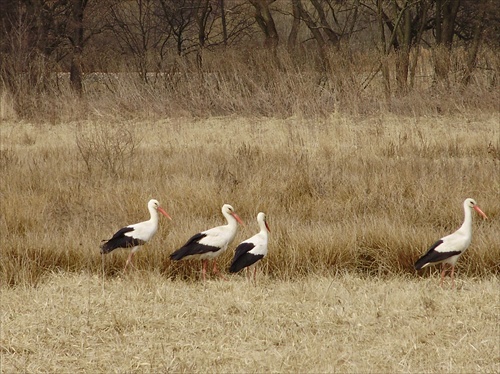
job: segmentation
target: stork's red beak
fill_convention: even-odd
[[[157,210],[169,219],[172,220],[171,216],[162,208],[160,207],[158,207]]]
[[[241,219],[236,213],[232,213],[232,215],[242,226],[246,226],[245,225]]]
[[[272,232],[271,231],[267,223],[267,220],[265,223],[266,229],[267,227],[268,232]]]
[[[474,205],[473,209],[485,219],[487,219],[488,218],[484,212],[476,205]]]

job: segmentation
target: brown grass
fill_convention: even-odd
[[[404,117],[385,114],[364,117],[332,116],[327,119],[264,119],[236,117],[123,122],[91,121],[53,125],[16,122],[1,124],[0,171],[1,291],[0,372],[414,372],[487,373],[500,371],[498,299],[500,188],[500,130],[497,113],[472,112],[453,116]],[[221,259],[221,268],[227,268],[235,244],[256,232],[256,213],[266,211],[271,229],[269,256],[263,261],[256,285],[250,284],[239,273],[226,282],[210,278],[206,284],[201,283],[199,262],[171,263],[167,256],[195,232],[223,223],[219,207],[229,201],[248,225],[239,230],[235,243]],[[462,201],[471,195],[491,219],[484,221],[475,216],[473,244],[457,265],[457,290],[438,288],[437,270],[432,268],[417,276],[411,266],[435,239],[456,229],[463,222]],[[98,243],[122,226],[147,218],[146,203],[150,197],[158,198],[174,220],[161,219],[159,232],[135,257],[136,270],[122,274],[127,252],[118,250],[105,257],[103,277]]]
[[[62,271],[101,273],[101,261],[98,250],[99,241],[109,237],[121,226],[147,219],[146,202],[152,197],[157,198],[172,216],[174,221],[161,220],[159,233],[135,258],[140,270],[158,271],[166,277],[199,277],[199,263],[172,264],[167,257],[192,234],[222,223],[220,206],[230,202],[248,225],[239,231],[234,244],[256,233],[256,212],[266,211],[272,230],[266,272],[272,277],[285,280],[297,275],[333,273],[346,270],[375,275],[413,273],[412,264],[436,239],[457,229],[463,220],[462,200],[473,196],[491,219],[484,221],[475,216],[473,244],[458,264],[458,277],[498,274],[500,259],[500,233],[498,229],[500,180],[498,152],[500,139],[497,117],[476,113],[469,116],[410,118],[382,115],[375,117],[332,117],[328,120],[225,118],[124,123],[120,126],[99,122],[84,122],[57,126],[16,123],[2,125],[1,171],[2,245],[1,281],[3,285],[36,284],[52,271]],[[111,275],[122,270],[126,251],[115,251],[106,257],[106,273]],[[105,137],[127,135],[119,145]],[[222,267],[226,266],[231,256],[231,249],[221,259]],[[101,162],[110,158],[116,163]]]
[[[381,56],[374,50],[355,51],[345,47],[328,54],[330,68],[326,69],[318,58],[316,49],[300,49],[292,53],[282,48],[273,54],[266,50],[251,48],[211,52],[204,51],[202,69],[189,57],[175,59],[160,71],[152,70],[147,76],[147,84],[131,66],[116,67],[106,72],[86,72],[83,78],[83,97],[71,92],[68,73],[60,73],[43,64],[39,66],[34,62],[25,68],[33,70],[30,74],[7,74],[16,78],[9,92],[5,86],[0,87],[0,118],[10,120],[23,119],[33,122],[60,124],[80,120],[120,121],[144,119],[183,118],[189,117],[202,118],[233,115],[248,117],[265,117],[282,118],[299,117],[328,119],[332,113],[347,115],[376,115],[387,112],[406,116],[465,115],[471,110],[498,111],[499,94],[498,75],[500,60],[498,51],[485,47],[480,50],[470,83],[467,87],[462,84],[463,75],[467,68],[467,51],[456,47],[451,53],[448,80],[442,85],[435,83],[432,52],[423,48],[420,52],[414,80],[408,94],[401,94],[396,88],[394,55],[384,56],[390,70],[390,99],[386,100],[380,65]],[[29,77],[39,77],[40,82],[32,88]]]
[[[0,91],[0,227],[1,239],[0,288],[1,293],[0,372],[499,372],[498,289],[500,255],[500,131],[496,74],[499,55],[486,50],[481,53],[470,86],[460,86],[464,55],[454,52],[448,88],[432,87],[432,65],[424,59],[418,64],[414,90],[385,102],[379,74],[373,75],[379,63],[377,55],[332,55],[332,72],[317,70],[308,55],[297,59],[280,51],[272,64],[265,52],[205,55],[203,72],[181,60],[169,74],[160,74],[147,86],[132,74],[86,75],[84,97],[75,97],[64,84],[64,77],[47,90],[33,90],[21,80],[15,93]],[[198,262],[170,263],[168,256],[194,233],[222,223],[221,204],[231,203],[247,225],[239,230],[236,241],[219,262],[226,269],[236,243],[256,233],[256,212],[266,211],[271,229],[269,256],[263,261],[257,286],[248,284],[238,274],[225,283],[211,279],[203,286]],[[473,244],[457,265],[457,290],[439,289],[435,267],[416,275],[412,265],[434,240],[457,229],[463,220],[462,201],[473,196],[490,218],[487,222],[475,217]],[[174,221],[161,220],[159,232],[135,257],[136,270],[122,274],[127,252],[118,250],[105,256],[104,274],[98,244],[122,226],[147,218],[146,202],[151,198],[159,199]]]
[[[105,280],[104,287],[98,275],[54,273],[39,287],[2,288],[1,371],[6,373],[59,372],[115,372],[246,373],[250,372],[351,373],[417,373],[492,373],[500,370],[498,277],[461,278],[455,291],[438,288],[435,280],[396,276],[390,279],[364,278],[347,273],[331,277],[312,276],[295,281],[281,281],[261,276],[256,287],[237,275],[229,281],[208,281],[205,286],[197,282],[170,281],[156,272],[138,271],[125,276]]]

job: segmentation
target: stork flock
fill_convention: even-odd
[[[226,251],[235,238],[239,224],[245,225],[231,205],[225,203],[222,207],[222,213],[227,221],[226,225],[218,226],[195,234],[188,239],[184,245],[170,254],[170,258],[173,262],[187,259],[197,259],[202,261],[202,277],[205,282],[208,261],[213,260],[213,273],[225,278],[217,269],[216,259]],[[414,266],[417,271],[430,265],[441,264],[441,285],[443,284],[447,264],[451,270],[450,277],[454,288],[454,275],[455,265],[460,257],[470,245],[472,238],[472,208],[486,220],[486,215],[478,206],[475,200],[468,197],[463,203],[464,215],[464,222],[457,231],[438,240],[430,247],[426,253],[417,260]],[[171,220],[170,215],[162,208],[157,200],[152,199],[147,203],[150,216],[149,220],[123,227],[114,234],[111,239],[103,241],[100,247],[102,256],[118,248],[126,248],[131,250],[127,259],[124,270],[125,271],[129,265],[133,266],[132,261],[133,256],[141,246],[148,242],[156,234],[158,227],[158,211]],[[266,213],[258,212],[257,219],[260,231],[250,238],[243,241],[237,246],[229,269],[229,273],[237,273],[243,269],[247,269],[247,278],[249,268],[254,266],[254,282],[256,275],[256,264],[268,254],[268,235],[270,230],[266,220]]]
[[[226,225],[218,226],[198,233],[189,238],[183,246],[170,255],[171,260],[176,261],[187,259],[197,259],[203,261],[202,274],[205,282],[207,264],[210,259],[213,263],[213,272],[222,276],[217,269],[216,259],[225,252],[236,236],[238,224],[245,225],[231,205],[225,203],[222,207],[222,213],[227,221]],[[153,199],[148,202],[148,207],[150,214],[150,219],[142,222],[124,227],[117,231],[111,239],[104,241],[101,245],[101,255],[106,254],[118,248],[131,248],[124,270],[125,271],[128,265],[132,265],[132,258],[135,252],[152,238],[158,229],[158,211],[171,220],[167,212],[162,208],[157,200]],[[234,258],[229,269],[232,274],[254,265],[254,281],[256,272],[256,263],[267,255],[268,232],[270,232],[265,213],[259,212],[257,216],[257,221],[260,227],[259,233],[244,241],[236,247]]]

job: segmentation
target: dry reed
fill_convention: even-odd
[[[204,52],[202,68],[188,57],[173,60],[165,70],[149,72],[146,76],[146,81],[129,66],[118,67],[109,72],[89,72],[83,76],[84,93],[81,97],[72,93],[69,84],[69,74],[52,72],[46,65],[39,66],[34,62],[25,68],[34,70],[17,76],[11,92],[4,86],[0,87],[0,116],[7,120],[25,119],[37,123],[65,124],[72,121],[95,120],[108,122],[143,119],[156,120],[164,118],[206,118],[214,116],[229,116],[288,118],[293,117],[318,118],[327,119],[333,113],[354,116],[371,116],[387,112],[405,116],[464,115],[470,110],[498,111],[499,94],[497,77],[500,64],[499,53],[486,47],[481,49],[469,85],[463,86],[462,80],[466,65],[467,52],[457,48],[451,52],[449,78],[444,87],[436,85],[431,51],[420,50],[416,72],[408,94],[402,95],[397,92],[394,71],[390,75],[391,92],[387,101],[380,69],[380,57],[376,51],[352,51],[346,47],[329,54],[329,69],[318,62],[317,51],[308,49],[292,52],[279,49],[275,54],[259,49]],[[384,56],[389,66],[395,68],[395,56]],[[29,77],[39,77],[40,81],[33,87]]]

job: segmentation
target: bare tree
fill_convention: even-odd
[[[96,35],[101,33],[106,29],[107,25],[105,20],[110,8],[107,0],[60,0],[64,7],[63,18],[65,24],[64,33],[61,29],[61,36],[64,36],[69,42],[69,48],[66,42],[64,46],[68,51],[68,55],[70,62],[70,83],[73,90],[81,96],[83,88],[82,81],[84,70],[84,51],[89,41]]]
[[[72,48],[71,55],[70,80],[73,90],[80,95],[82,94],[82,77],[83,73],[82,62],[82,55],[84,47],[84,26],[83,22],[85,9],[88,3],[88,0],[71,0],[68,13],[69,13],[68,37],[71,43]]]
[[[301,0],[292,0],[293,6],[300,18],[305,23],[312,35],[317,44],[319,52],[320,57],[323,62],[323,64],[327,64],[328,59],[327,54],[325,49],[326,45],[326,42],[317,24],[313,18],[305,8]]]
[[[208,36],[207,30],[210,16],[212,11],[212,7],[209,0],[198,0],[196,8],[197,10],[195,14],[196,22],[198,26],[198,39],[200,48],[204,48],[206,40]]]
[[[334,30],[334,26],[331,24],[338,22],[335,16],[335,9],[330,2],[322,2],[318,0],[310,0],[317,14],[318,20],[318,25],[319,29],[323,31],[326,38],[332,46],[338,48],[340,43],[340,34]],[[331,11],[331,17],[328,15]]]
[[[435,76],[438,81],[448,83],[448,74],[450,67],[450,52],[452,48],[453,39],[455,34],[455,25],[459,9],[462,1],[458,0],[448,1],[450,0],[435,0],[434,28],[435,32],[435,41],[436,45],[433,50],[434,54],[434,60]]]
[[[338,52],[343,38],[349,38],[354,31],[358,18],[359,0],[346,1],[330,0],[312,0],[304,2],[301,0],[292,0],[292,10],[293,20],[297,19],[304,22],[317,46],[320,59],[324,68],[330,69],[330,55],[327,51],[332,50]],[[291,40],[296,38],[298,24],[294,23],[289,38],[289,47],[291,43]]]
[[[471,46],[468,50],[466,66],[466,70],[462,79],[462,84],[465,86],[469,84],[471,78],[472,72],[474,68],[476,59],[482,39],[482,34],[485,26],[486,10],[487,12],[486,0],[481,0],[478,5],[479,10],[479,14],[474,20],[473,33]]]
[[[161,6],[162,14],[161,16],[167,23],[176,43],[177,55],[182,55],[194,45],[196,44],[190,41],[193,35],[196,35],[195,29],[196,21],[196,17],[198,10],[199,0],[159,0]],[[190,43],[186,46],[187,41]]]
[[[219,0],[220,2],[221,18],[221,22],[223,38],[223,43],[226,47],[228,43],[227,23],[226,18],[226,10],[225,1],[223,0]]]
[[[148,81],[148,71],[161,65],[166,55],[167,50],[165,46],[170,37],[170,29],[164,27],[159,16],[159,10],[155,0],[133,0],[135,1],[125,2],[117,1],[113,6],[110,12],[112,29],[118,41],[124,50],[131,54],[134,58],[135,65],[142,79],[146,82]]]
[[[275,22],[269,7],[276,0],[248,0],[254,6],[255,10],[255,18],[257,23],[263,32],[265,37],[264,45],[268,48],[275,50],[279,43],[279,37]]]
[[[417,60],[410,61],[410,50],[420,44],[424,30],[428,27],[428,13],[429,5],[428,0],[391,0],[390,4],[384,8],[382,5],[383,1],[378,1],[378,8],[377,13],[381,23],[380,24],[386,27],[390,33],[390,38],[385,41],[385,54],[388,55],[392,49],[396,54],[396,79],[398,92],[403,93],[407,92],[409,85],[409,75],[410,71],[414,71],[414,66],[409,65],[412,61],[415,65]]]
[[[249,12],[250,6],[246,0],[232,1],[228,3],[221,0],[159,0],[161,12],[160,18],[168,27],[175,41],[175,46],[178,55],[183,56],[195,51],[199,53],[202,49],[211,48],[220,45],[227,45],[243,41],[249,35],[248,31],[252,24]]]
[[[297,45],[298,34],[300,26],[301,21],[300,16],[300,10],[298,6],[296,1],[292,1],[292,24],[290,30],[290,31],[287,42],[287,47],[290,51],[291,50],[295,49]]]
[[[376,12],[378,21],[380,40],[380,44],[382,52],[380,67],[382,73],[384,89],[384,93],[387,105],[389,103],[391,95],[390,76],[390,72],[386,56],[388,52],[386,52],[386,47],[387,43],[386,39],[384,19],[382,5],[382,0],[377,0],[377,8]]]
[[[397,92],[404,94],[409,90],[413,88],[416,69],[420,48],[425,32],[432,28],[430,12],[432,5],[432,0],[376,0],[375,7],[368,1],[360,3],[367,12],[376,15],[379,33],[379,42],[381,57],[379,66],[369,80],[371,80],[380,70],[382,74],[386,99],[388,102],[391,96],[390,66],[388,57],[394,53],[395,63],[394,67]]]

